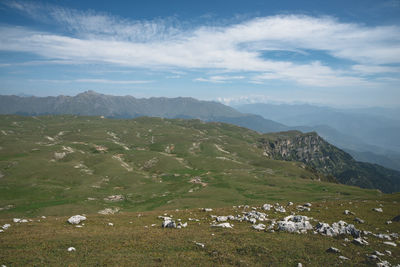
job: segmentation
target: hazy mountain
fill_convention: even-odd
[[[0,114],[40,115],[47,114],[71,114],[80,115],[103,116],[113,118],[133,118],[143,116],[175,118],[200,119],[206,121],[215,121],[226,122],[253,129],[262,132],[268,132],[281,131],[287,128],[284,125],[264,118],[258,115],[246,114],[241,113],[230,107],[217,102],[207,101],[201,101],[191,98],[166,98],[162,97],[158,98],[138,99],[131,96],[115,96],[100,94],[92,91],[88,91],[75,96],[37,97],[0,96]]]
[[[296,129],[304,132],[315,131],[329,142],[341,148],[346,150],[358,159],[374,163],[378,163],[388,167],[400,170],[400,166],[399,162],[396,158],[400,157],[400,120],[395,118],[400,118],[399,109],[379,108],[339,109],[309,105],[265,104],[248,104],[234,107],[240,111],[254,113],[290,126],[290,129]],[[383,160],[386,157],[388,161]]]

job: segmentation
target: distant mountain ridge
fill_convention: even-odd
[[[254,104],[248,104],[234,107],[240,111],[260,115],[267,119],[270,119],[288,125],[288,129],[293,130],[299,130],[303,132],[315,131],[326,140],[338,147],[347,151],[358,160],[381,164],[386,167],[400,170],[400,126],[400,109],[378,108],[342,109],[302,104],[275,104],[258,103]]]
[[[183,97],[174,98],[156,97],[144,99],[140,99],[130,96],[115,96],[100,94],[93,91],[87,91],[74,96],[38,97],[0,96],[0,114],[38,115],[57,114],[66,114],[96,116],[103,116],[111,118],[134,118],[142,116],[173,118],[200,119],[206,121],[216,121],[230,123],[249,128],[261,132],[269,132],[282,131],[286,129],[285,125],[266,119],[259,115],[248,114],[244,114],[230,107],[217,102],[209,101],[201,101],[193,98]]]

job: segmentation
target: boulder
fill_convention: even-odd
[[[375,208],[371,210],[373,210],[373,211],[382,213],[383,211],[383,209],[381,208]]]
[[[340,253],[340,250],[334,247],[331,247],[327,249],[326,252],[333,253]]]
[[[362,246],[370,244],[365,240],[360,237],[359,238],[355,238],[352,242],[357,245],[361,245]]]
[[[351,235],[354,237],[358,237],[362,236],[360,230],[356,229],[353,224],[347,224],[347,223],[343,221],[339,221],[332,224],[332,226],[326,223],[323,223],[319,222],[316,227],[316,231],[321,234],[329,236],[346,235]]]
[[[86,220],[87,218],[84,216],[80,215],[77,215],[70,217],[68,220],[69,223],[72,224],[79,224],[81,222]]]
[[[228,219],[228,217],[226,216],[218,216],[216,219],[217,222],[226,222]]]
[[[211,225],[213,227],[228,228],[232,228],[232,225],[229,223],[223,223],[219,224],[215,224]]]
[[[283,221],[278,221],[278,229],[281,231],[294,232],[298,232],[298,233],[313,229],[313,226],[310,224],[309,219],[307,216],[295,215],[297,216],[291,215],[286,217],[285,217]]]
[[[261,224],[253,225],[252,228],[259,231],[262,231],[266,229],[266,226],[265,225],[260,223]]]
[[[69,252],[73,252],[77,250],[73,247],[70,247],[66,250]]]
[[[262,208],[263,208],[263,210],[269,211],[272,207],[272,205],[268,204],[264,204]]]
[[[395,247],[397,247],[397,244],[393,242],[389,242],[387,241],[382,243],[385,243],[383,244],[389,245]]]

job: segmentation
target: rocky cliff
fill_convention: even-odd
[[[290,131],[264,135],[259,141],[259,146],[263,147],[265,156],[279,160],[304,162],[307,166],[315,169],[324,174],[334,176],[340,183],[358,186],[366,188],[377,188],[385,192],[392,192],[399,191],[400,187],[400,172],[384,168],[378,165],[356,161],[347,153],[330,144],[314,132],[304,134],[297,131]]]

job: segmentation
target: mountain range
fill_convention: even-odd
[[[388,108],[364,108],[344,109],[304,104],[273,104],[257,103],[235,106],[238,111],[256,114],[281,123],[287,125],[288,129],[297,130],[304,132],[315,131],[329,142],[351,154],[357,160],[380,164],[389,168],[400,170],[400,129],[400,109]]]
[[[269,115],[260,111],[268,109],[265,105],[242,106],[238,109],[246,112],[257,108],[258,115],[240,112],[233,108],[217,102],[196,100],[192,98],[158,98],[138,99],[131,96],[112,96],[100,94],[92,91],[88,91],[74,96],[40,97],[0,96],[0,114],[34,115],[54,115],[67,114],[85,116],[101,116],[111,118],[135,118],[144,116],[179,119],[198,119],[208,122],[220,122],[229,123],[265,133],[299,130],[303,132],[310,132],[315,131],[328,141],[340,147],[344,147],[366,161],[382,164],[387,167],[397,167],[396,159],[389,161],[385,160],[385,154],[378,158],[374,153],[360,150],[360,147],[367,148],[371,151],[377,151],[385,148],[372,144],[367,144],[360,138],[350,135],[356,133],[355,128],[367,125],[370,129],[375,125],[379,125],[380,121],[370,122],[365,118],[358,120],[358,126],[353,124],[351,119],[345,120],[342,115],[335,111],[326,110],[327,116],[330,125],[322,124],[311,126],[314,122],[321,122],[323,115],[316,107],[307,106],[303,109],[296,107],[291,107],[284,118],[284,111],[280,113],[277,107],[271,108],[270,116],[286,123],[295,122],[297,117],[300,124],[304,122],[304,126],[288,126],[262,117]],[[331,145],[317,135],[318,139],[312,140],[320,145],[316,148],[309,142],[301,142],[287,150],[284,154],[290,154],[290,157],[271,155],[273,159],[299,161],[325,175],[330,175],[342,183],[369,188],[378,188],[385,192],[391,192],[399,190],[398,185],[400,173],[386,169],[375,164],[368,164],[355,161],[348,153]],[[344,124],[348,125],[350,134],[345,134],[331,126],[338,127],[341,117]],[[317,161],[304,159],[302,150],[312,151],[312,158],[317,157]],[[287,142],[294,144],[292,139],[284,139],[283,143],[273,145],[277,150],[282,149]],[[302,133],[295,131],[297,140]],[[329,159],[320,161],[320,157]],[[387,117],[386,122],[393,121]],[[362,115],[356,114],[353,118]],[[382,139],[390,135],[386,134]],[[341,162],[338,166],[337,162]]]

